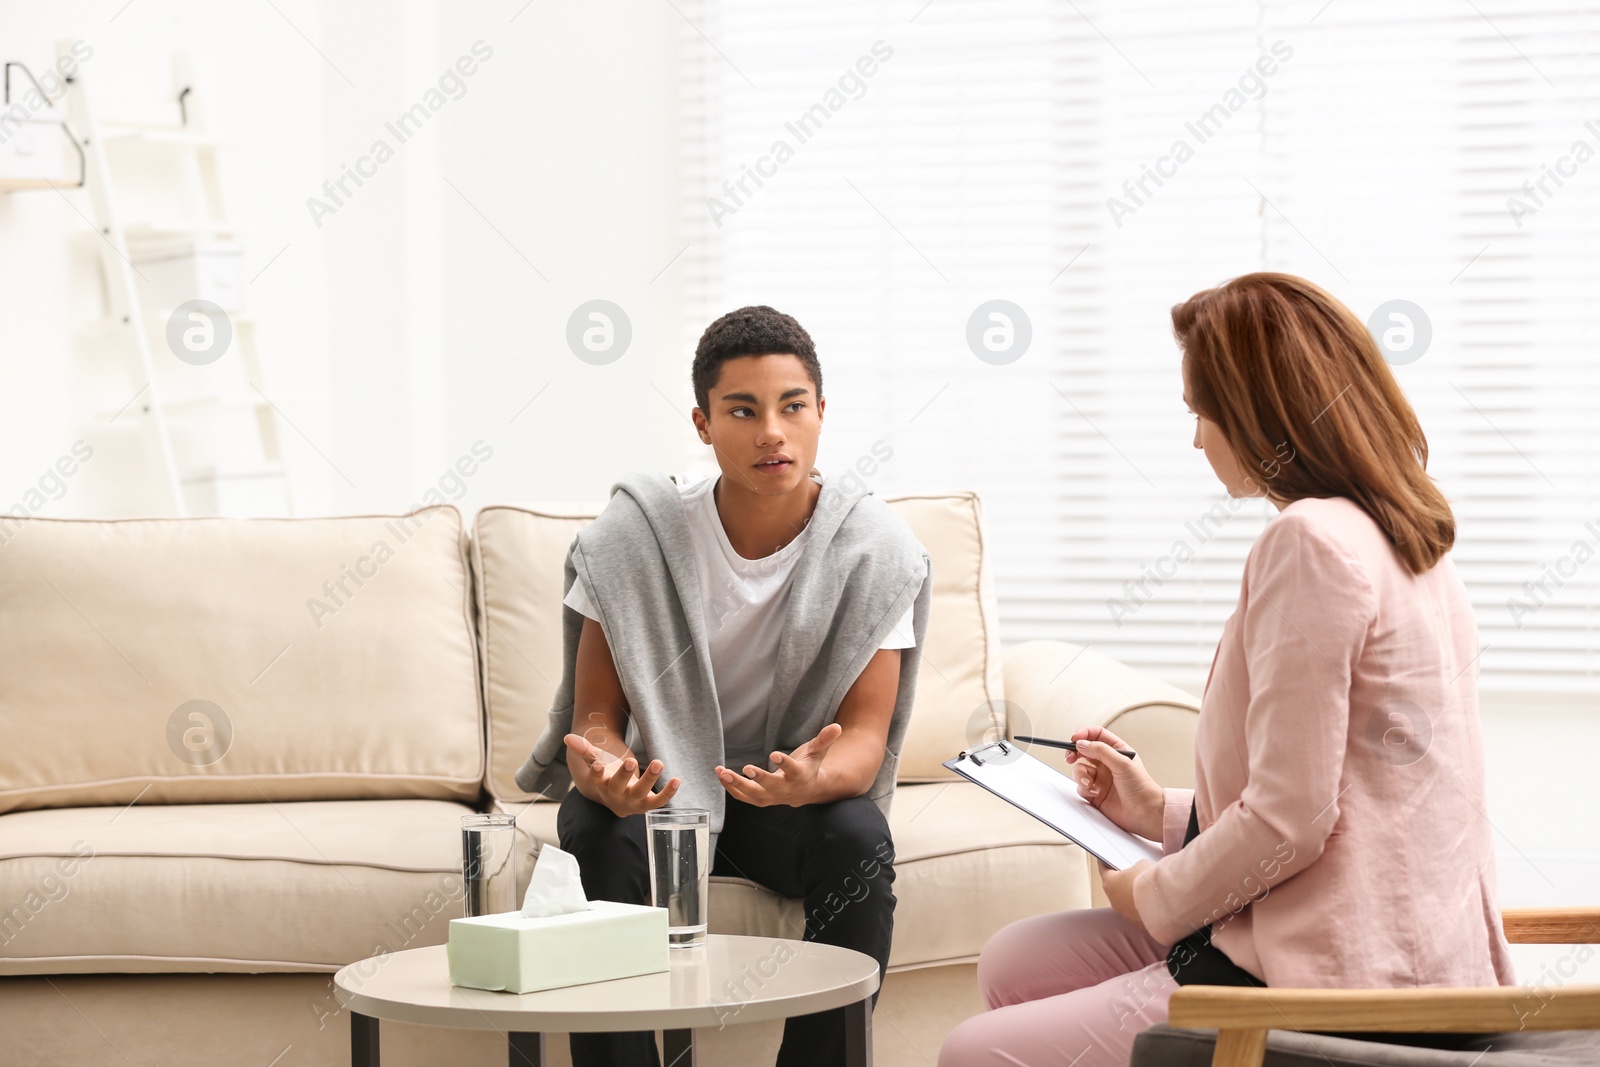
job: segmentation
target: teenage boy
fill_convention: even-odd
[[[577,856],[585,893],[593,899],[649,903],[645,811],[668,805],[710,808],[714,874],[746,878],[805,904],[804,939],[857,949],[888,965],[893,919],[893,848],[886,817],[912,700],[931,593],[929,557],[905,523],[855,481],[826,480],[813,469],[823,417],[822,375],[811,338],[794,319],[762,305],[731,312],[710,325],[698,344],[692,370],[697,433],[713,450],[721,474],[682,488],[662,475],[633,475],[615,486],[605,510],[574,539],[565,566],[564,671],[545,730],[515,778],[523,789],[560,797],[559,847]],[[844,1010],[789,1019],[778,1059],[779,1066],[844,1063]],[[572,1034],[574,1067],[657,1064],[652,1034]],[[739,991],[714,990],[737,1008]]]

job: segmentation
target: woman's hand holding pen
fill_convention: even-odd
[[[1091,726],[1074,733],[1071,739],[1077,743],[1077,751],[1066,754],[1070,774],[1078,781],[1080,795],[1123,829],[1158,842],[1163,838],[1163,791],[1138,758],[1129,759],[1116,751],[1130,748],[1123,740],[1101,727]]]

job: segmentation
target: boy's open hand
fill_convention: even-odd
[[[575,783],[583,795],[606,806],[620,818],[662,807],[670,801],[682,784],[675,776],[658,792],[650,792],[664,769],[660,760],[654,760],[641,772],[636,759],[631,756],[625,759],[595,746],[578,734],[569,733],[563,738],[569,750],[577,758],[569,760]]]
[[[811,802],[818,792],[817,788],[823,757],[843,732],[843,727],[836,722],[825,725],[816,737],[787,754],[775,751],[771,757],[776,770],[770,772],[747,764],[743,776],[719,764],[714,771],[729,794],[742,801],[757,806],[789,805],[800,806]]]

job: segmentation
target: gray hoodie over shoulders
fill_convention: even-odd
[[[639,741],[633,750],[643,763],[660,758],[665,768],[662,781],[677,775],[683,781],[670,806],[709,808],[713,840],[722,827],[725,792],[712,769],[725,759],[722,726],[689,527],[679,488],[666,476],[639,473],[617,483],[603,512],[574,538],[565,562],[564,593],[581,573],[610,648]],[[901,650],[899,685],[883,762],[867,794],[887,815],[894,790],[898,760],[911,712],[932,593],[930,558],[904,521],[870,493],[825,480],[811,518],[809,540],[796,565],[767,714],[766,751],[791,752],[835,719],[841,700],[901,617],[912,607],[915,647]],[[514,780],[522,789],[557,800],[571,784],[563,737],[574,729],[575,664],[584,615],[563,606],[563,674],[545,728]]]

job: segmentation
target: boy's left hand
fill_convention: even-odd
[[[1153,865],[1151,860],[1142,860],[1130,868],[1119,871],[1110,869],[1102,862],[1100,866],[1101,881],[1108,900],[1115,911],[1135,923],[1143,925],[1133,898],[1133,883],[1141,872]]]
[[[742,775],[718,764],[715,773],[727,792],[741,801],[757,806],[787,805],[800,806],[812,802],[819,793],[818,787],[823,759],[829,749],[843,732],[843,727],[836,722],[825,725],[816,737],[787,754],[774,752],[771,758],[776,769],[770,772],[747,764]]]

